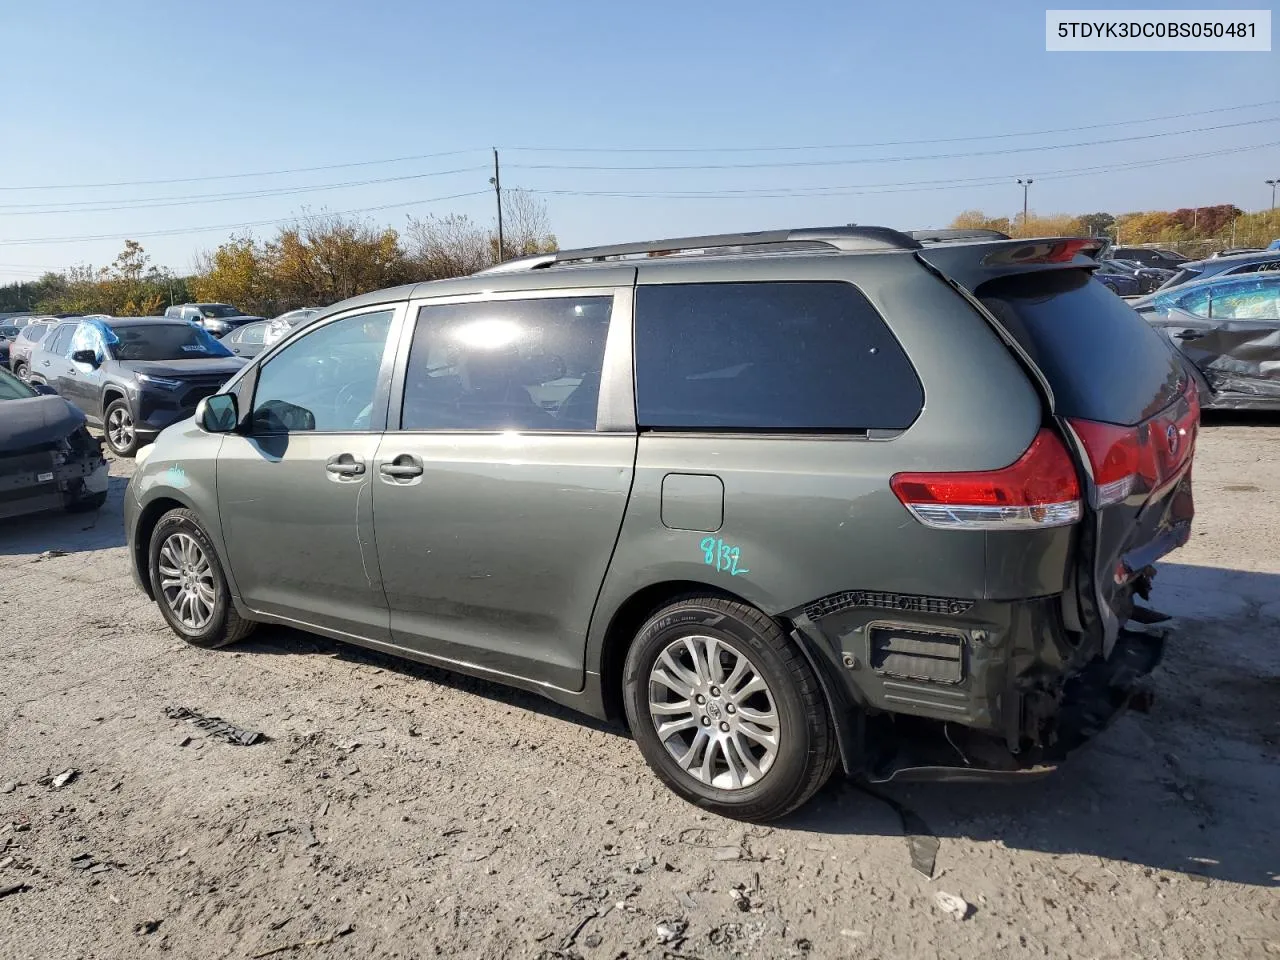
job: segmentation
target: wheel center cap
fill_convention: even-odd
[[[707,705],[707,714],[714,720],[719,720],[721,717],[721,707],[714,701],[709,701]]]

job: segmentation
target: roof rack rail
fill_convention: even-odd
[[[1012,239],[1009,235],[995,230],[979,228],[951,228],[947,229],[933,229],[908,231],[908,235],[913,239],[921,243],[936,242],[944,242],[964,240],[1007,240]]]
[[[811,249],[821,247],[844,252],[860,252],[920,249],[921,243],[906,234],[886,227],[852,226],[792,229],[685,237],[557,251],[552,254],[539,254],[502,263],[479,272],[483,274],[508,273],[547,268],[559,264],[606,261],[621,258],[643,256],[689,255],[714,252],[727,253],[756,253]]]

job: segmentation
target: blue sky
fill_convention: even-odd
[[[368,215],[399,228],[408,214],[460,212],[487,223],[493,212],[492,194],[408,204],[487,189],[489,147],[501,149],[504,185],[541,191],[562,244],[573,245],[727,230],[855,222],[910,228],[943,225],[964,208],[1010,215],[1022,207],[1015,176],[1034,176],[1030,205],[1038,212],[1153,209],[1226,203],[1259,210],[1271,202],[1264,179],[1280,176],[1280,146],[1056,178],[1050,174],[1280,143],[1280,53],[1046,53],[1043,6],[1024,2],[650,3],[437,3],[402,0],[267,0],[208,3],[48,0],[5,4],[0,19],[5,53],[0,188],[75,185],[74,189],[0,189],[0,279],[26,279],[42,268],[110,261],[128,236],[139,238],[155,261],[185,273],[198,249],[214,247],[232,231],[195,228],[280,219],[303,213],[389,207]],[[448,155],[278,175],[90,188],[86,184],[202,178],[452,153]],[[398,181],[250,198],[203,198],[399,177]],[[580,166],[779,165],[724,169],[586,170]],[[1116,123],[1121,125],[1033,136],[943,141],[958,138]],[[583,148],[706,148],[706,152],[575,152]],[[853,144],[839,150],[723,150]],[[1172,132],[1176,135],[1085,146],[1070,145]],[[1236,7],[1244,4],[1166,3],[1151,7]],[[1137,123],[1148,118],[1202,112],[1182,119]],[[28,242],[66,237],[102,237],[91,241]],[[85,212],[86,201],[120,209]],[[651,196],[711,192],[715,197]]]

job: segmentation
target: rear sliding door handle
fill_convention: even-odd
[[[388,477],[396,479],[409,479],[421,476],[423,472],[423,465],[421,459],[412,455],[405,454],[397,457],[392,461],[381,464],[379,468],[380,473]]]
[[[365,473],[365,464],[357,460],[350,454],[340,454],[329,458],[326,463],[326,469],[328,473],[341,476],[357,476]]]

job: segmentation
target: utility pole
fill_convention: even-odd
[[[1026,229],[1028,218],[1028,199],[1029,187],[1034,181],[1030,178],[1023,179],[1018,177],[1017,183],[1023,187],[1024,194],[1023,217],[1022,227]]]
[[[503,217],[498,150],[494,147],[493,151],[494,167],[494,173],[489,182],[494,185],[497,205],[497,222],[498,244],[497,260],[500,264],[505,258],[505,249],[503,225]]]
[[[1280,179],[1268,179],[1264,182],[1271,186],[1272,195],[1271,198],[1271,210],[1274,211],[1276,207],[1276,188],[1277,184],[1280,184]]]

